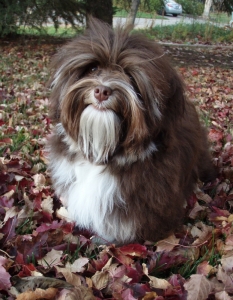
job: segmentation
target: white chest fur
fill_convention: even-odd
[[[64,199],[71,219],[74,220],[79,227],[88,229],[93,231],[99,236],[109,242],[114,242],[114,240],[133,240],[135,237],[135,232],[133,222],[130,218],[126,221],[122,221],[119,212],[119,207],[122,211],[127,209],[124,200],[121,196],[120,188],[115,177],[111,174],[109,172],[105,165],[95,165],[87,161],[78,161],[71,163],[64,158],[62,162],[55,162],[60,166],[57,168],[53,168],[53,176],[56,182],[64,183],[62,190],[60,190],[61,195]],[[72,182],[68,184],[67,180]],[[64,189],[65,185],[68,187]]]

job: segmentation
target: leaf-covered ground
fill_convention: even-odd
[[[47,114],[49,92],[45,86],[49,75],[48,66],[51,56],[60,44],[46,43],[37,44],[29,41],[23,44],[10,41],[1,41],[0,50],[1,59],[0,64],[0,289],[1,299],[118,299],[128,300],[139,299],[150,300],[154,299],[209,300],[233,299],[233,116],[233,60],[232,49],[220,47],[216,49],[200,48],[166,47],[166,51],[187,83],[187,95],[197,106],[202,120],[209,127],[209,137],[215,162],[219,169],[219,174],[216,181],[206,186],[200,184],[187,202],[186,215],[183,228],[168,238],[155,244],[151,243],[125,245],[120,247],[110,246],[96,246],[88,232],[76,232],[73,224],[67,221],[64,209],[54,195],[46,168],[44,145],[52,127]]]

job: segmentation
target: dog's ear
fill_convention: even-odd
[[[128,115],[126,119],[127,120],[126,129],[127,134],[122,145],[127,152],[127,153],[136,155],[139,154],[140,150],[144,150],[145,143],[149,140],[150,133],[147,125],[145,121],[145,118],[143,110],[139,109],[135,110],[131,116]],[[123,126],[124,128],[124,123]]]

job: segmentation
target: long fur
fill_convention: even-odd
[[[183,216],[183,206],[187,198],[191,194],[198,179],[205,181],[213,179],[215,175],[215,170],[212,164],[205,132],[200,124],[194,105],[186,99],[182,81],[165,57],[163,52],[156,43],[139,34],[130,34],[129,30],[119,27],[114,31],[107,25],[96,20],[92,20],[91,26],[83,35],[76,38],[61,49],[55,57],[52,64],[53,72],[51,79],[52,91],[50,101],[50,116],[55,125],[53,136],[49,142],[49,167],[56,192],[63,200],[68,209],[71,219],[81,228],[87,229],[109,242],[124,243],[144,239],[156,241],[169,235],[181,224]],[[104,100],[97,95],[100,89],[106,89]]]

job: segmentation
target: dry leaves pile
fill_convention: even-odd
[[[147,242],[141,245],[133,244],[117,247],[113,245],[103,246],[95,246],[89,232],[76,232],[72,223],[67,222],[64,209],[54,195],[47,172],[43,150],[47,135],[51,132],[51,125],[47,115],[48,95],[45,86],[48,75],[48,65],[50,58],[56,47],[48,44],[19,46],[15,43],[1,45],[0,80],[0,292],[2,299],[121,299],[125,300],[142,299],[146,300],[179,299],[197,300],[212,299],[233,299],[233,140],[233,71],[228,64],[223,68],[212,65],[202,66],[177,67],[187,84],[187,93],[190,99],[196,103],[202,119],[209,126],[209,136],[215,161],[220,171],[216,182],[205,186],[200,185],[188,201],[186,209],[186,218],[183,229],[166,239],[155,244]]]

